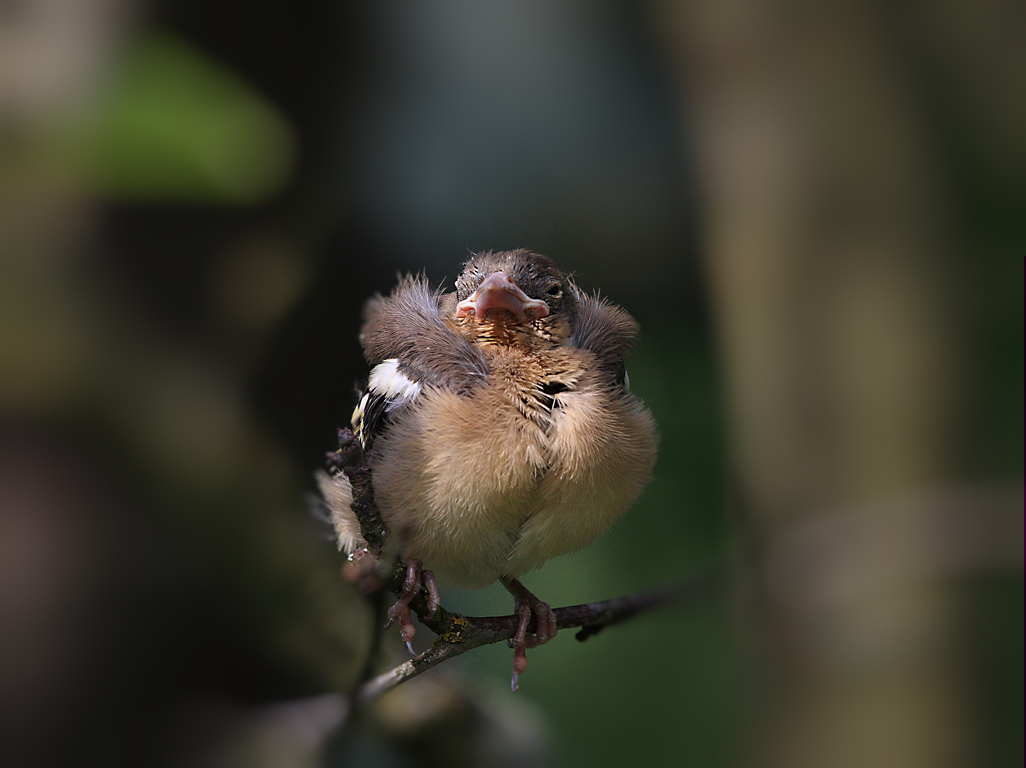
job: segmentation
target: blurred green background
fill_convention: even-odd
[[[333,766],[689,764],[783,766],[1021,766],[1023,759],[1023,258],[1026,253],[1026,61],[1016,9],[996,1],[922,4],[700,2],[369,3],[257,1],[24,0],[0,5],[0,705],[8,729],[3,765]],[[554,606],[606,599],[722,564],[722,588],[609,629],[581,645],[568,632],[534,653],[517,696],[508,693],[511,652],[489,646],[434,669],[354,718],[346,701],[368,650],[370,609],[338,574],[340,558],[309,505],[313,473],[349,415],[364,368],[356,337],[363,300],[410,270],[450,284],[470,250],[517,248],[545,253],[638,318],[643,336],[628,364],[633,389],[655,413],[662,437],[655,479],[640,502],[600,541],[526,576],[526,585]],[[496,588],[443,596],[446,607],[475,616],[509,613],[510,598]],[[387,634],[385,664],[401,661],[398,634]]]

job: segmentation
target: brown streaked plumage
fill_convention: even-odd
[[[533,612],[538,618],[537,643],[546,642],[556,631],[550,609],[515,580],[551,557],[582,547],[604,531],[637,497],[649,479],[655,459],[657,440],[652,416],[627,389],[623,358],[638,329],[625,310],[583,292],[546,257],[524,251],[478,254],[468,261],[451,294],[432,291],[423,277],[405,277],[390,296],[369,301],[360,340],[373,369],[368,389],[354,413],[354,423],[367,449],[379,508],[404,559],[421,561],[444,582],[478,588],[499,579],[513,593],[522,619],[516,642],[515,674],[525,668],[526,626]],[[320,476],[320,485],[335,522],[341,548],[351,553],[364,547],[359,525],[349,507],[351,496],[345,475]],[[395,609],[407,641],[414,634],[405,603]]]

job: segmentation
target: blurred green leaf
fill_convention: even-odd
[[[280,189],[292,170],[294,155],[294,137],[285,117],[242,80],[175,37],[162,33],[153,32],[141,35],[129,45],[111,81],[110,91],[86,144],[85,163],[89,175],[103,193],[122,199],[220,204],[247,204],[261,201]]]

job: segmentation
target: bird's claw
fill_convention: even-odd
[[[428,570],[423,570],[421,560],[410,559],[406,561],[406,576],[403,583],[403,594],[387,612],[388,618],[385,629],[389,628],[398,619],[400,623],[400,632],[405,646],[413,659],[418,657],[411,642],[416,632],[409,604],[422,589],[427,593],[428,619],[433,616],[440,604],[440,599],[433,573]]]
[[[502,581],[514,597],[516,604],[515,612],[519,619],[516,633],[507,643],[514,651],[513,674],[511,682],[512,692],[518,691],[520,675],[526,670],[527,664],[526,650],[546,643],[557,634],[557,623],[555,614],[547,603],[540,600],[516,580],[511,579]],[[528,635],[528,628],[533,618],[535,622],[535,632]]]

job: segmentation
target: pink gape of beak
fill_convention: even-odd
[[[457,304],[457,316],[461,318],[471,315],[478,322],[484,320],[487,310],[500,309],[510,312],[514,317],[532,319],[543,317],[549,314],[548,306],[544,301],[533,299],[526,295],[505,272],[497,271],[487,276],[480,286],[471,296]]]

